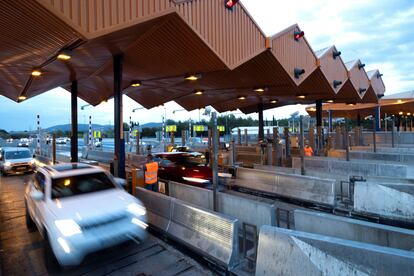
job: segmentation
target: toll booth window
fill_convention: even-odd
[[[43,173],[37,172],[35,176],[34,175],[34,180],[33,182],[35,189],[44,193],[45,181],[46,179]]]
[[[113,183],[105,173],[96,173],[92,174],[88,174],[80,175],[69,177],[57,178],[52,180],[52,199],[69,197],[89,193],[102,191],[115,188],[115,186]]]

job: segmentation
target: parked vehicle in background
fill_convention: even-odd
[[[56,140],[56,144],[62,145],[66,145],[67,143],[67,139],[65,138],[57,138]]]
[[[3,175],[14,174],[20,174],[34,171],[36,167],[35,162],[29,150],[30,149],[10,147],[6,147],[1,149],[0,150],[0,171]]]
[[[13,143],[13,138],[10,138],[6,140],[6,143]]]
[[[174,181],[191,185],[204,187],[210,185],[212,182],[212,169],[208,166],[206,157],[204,154],[196,152],[167,152],[165,153],[161,153],[155,154],[156,161],[159,161],[159,166],[158,177],[161,179]]]
[[[85,256],[92,252],[121,243],[129,239],[145,240],[147,224],[146,210],[142,203],[136,198],[125,191],[121,186],[126,182],[121,179],[116,179],[99,167],[78,163],[65,163],[57,165],[39,168],[26,188],[24,197],[26,209],[26,224],[29,229],[37,228],[46,241],[45,256],[46,265],[51,268],[56,268],[59,264],[63,266],[80,264]]]
[[[20,141],[19,141],[17,146],[20,147],[29,147],[29,139],[25,138],[21,138]]]

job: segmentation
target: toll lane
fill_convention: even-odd
[[[38,231],[28,232],[25,223],[25,209],[23,197],[25,182],[30,178],[30,174],[25,176],[0,176],[0,213],[1,261],[2,275],[195,275],[211,275],[211,273],[194,260],[183,254],[152,235],[143,243],[132,241],[89,255],[79,267],[67,268],[63,271],[51,271],[46,268],[43,258],[44,252],[44,243]]]

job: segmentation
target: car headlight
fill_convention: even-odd
[[[65,220],[56,220],[55,223],[56,226],[62,234],[63,236],[68,237],[72,236],[76,234],[81,234],[82,232],[79,225],[73,220],[72,219],[69,219]]]
[[[128,204],[127,211],[136,216],[142,216],[146,215],[146,211],[145,207],[144,207],[140,205],[135,203]]]
[[[11,162],[8,161],[3,164],[7,167],[11,166]]]
[[[34,165],[35,164],[35,160],[33,158],[30,162],[31,165]]]

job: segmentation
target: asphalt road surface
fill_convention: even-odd
[[[31,175],[11,176],[6,177],[0,176],[0,241],[1,275],[128,275],[213,275],[210,271],[193,259],[185,255],[171,246],[152,235],[144,242],[140,244],[132,241],[89,255],[79,267],[71,267],[59,272],[48,271],[43,260],[44,244],[39,232],[29,232],[26,227],[25,220],[24,199],[23,194],[26,181]]]

